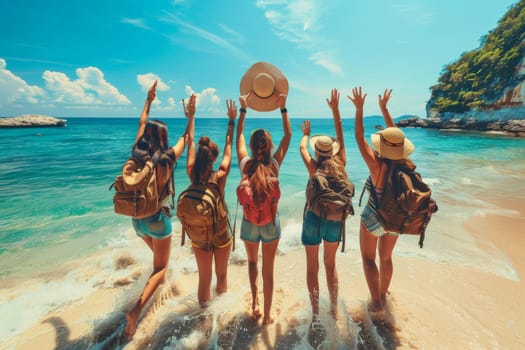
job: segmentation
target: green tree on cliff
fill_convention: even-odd
[[[458,60],[444,67],[437,84],[431,87],[431,97],[427,105],[427,111],[463,113],[472,109],[481,109],[490,107],[501,98],[508,88],[517,86],[521,81],[525,80],[525,75],[516,74],[525,55],[525,0],[521,0],[509,9],[499,22],[497,27],[481,38],[481,43],[479,48],[462,54]]]

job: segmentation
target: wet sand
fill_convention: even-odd
[[[507,201],[495,204],[502,208],[512,209],[516,215],[489,215],[471,218],[465,225],[477,244],[484,250],[507,257],[516,273],[517,279],[508,279],[482,269],[434,262],[418,257],[406,257],[394,255],[394,273],[389,296],[389,310],[384,319],[372,321],[366,311],[368,294],[359,256],[356,233],[349,233],[346,253],[338,253],[337,264],[340,283],[339,319],[335,322],[328,315],[328,296],[324,271],[321,263],[320,276],[321,314],[323,329],[315,331],[309,330],[311,314],[307,294],[304,250],[298,249],[277,257],[273,311],[274,324],[264,327],[250,317],[250,298],[246,264],[232,263],[229,269],[229,292],[215,299],[207,310],[201,310],[195,300],[197,277],[195,272],[172,274],[146,309],[133,340],[125,345],[120,335],[124,325],[124,314],[138,296],[149,271],[143,271],[141,276],[137,276],[137,267],[130,266],[129,279],[122,279],[111,287],[99,290],[88,297],[49,314],[27,331],[0,345],[16,349],[48,349],[89,348],[95,345],[103,349],[115,348],[140,349],[148,345],[155,348],[176,344],[182,348],[207,348],[213,346],[224,348],[251,348],[255,349],[309,347],[329,348],[334,345],[357,349],[525,349],[525,310],[523,278],[525,274],[525,236],[523,232],[525,217],[520,201]],[[416,237],[403,237],[399,239],[412,239],[416,245]],[[244,249],[239,241],[238,249]]]

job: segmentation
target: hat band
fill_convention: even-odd
[[[332,149],[326,150],[322,150],[318,148],[317,143],[315,146],[315,150],[318,154],[323,155],[330,155],[331,157],[332,153]]]
[[[400,142],[394,143],[389,141],[384,138],[384,137],[380,132],[380,138],[383,143],[389,146],[394,147],[403,147],[404,145],[404,140]]]
[[[252,90],[256,96],[262,99],[266,99],[270,98],[274,95],[275,91],[275,85],[271,93],[267,96],[263,96],[259,95],[255,89],[252,89]]]

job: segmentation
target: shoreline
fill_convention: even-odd
[[[461,263],[436,259],[441,249],[437,241],[425,241],[425,248],[414,255],[407,255],[397,246],[393,253],[394,271],[388,302],[389,311],[383,321],[372,321],[366,310],[369,294],[362,268],[357,232],[353,229],[348,232],[346,253],[338,251],[336,260],[339,278],[339,318],[336,323],[328,317],[329,304],[321,250],[319,275],[321,320],[326,330],[325,340],[328,347],[418,349],[515,349],[525,347],[525,321],[523,293],[525,289],[525,236],[520,232],[525,223],[525,211],[519,194],[509,198],[501,188],[502,196],[492,196],[487,191],[479,198],[493,209],[475,214],[449,232],[443,227],[448,222],[445,217],[430,223],[437,226],[432,235],[465,231],[478,251],[508,262],[517,277],[498,273],[487,266]],[[67,347],[140,349],[149,346],[155,348],[169,345],[180,348],[215,347],[231,348],[233,344],[242,348],[294,348],[313,344],[307,336],[312,314],[306,284],[305,253],[301,246],[276,255],[274,297],[272,312],[275,323],[265,328],[253,322],[249,316],[251,299],[243,244],[239,239],[228,268],[228,291],[222,296],[214,295],[206,313],[211,316],[211,325],[199,322],[204,315],[196,301],[198,276],[188,244],[181,249],[178,231],[174,231],[168,281],[157,292],[145,309],[136,334],[131,342],[124,345],[118,335],[124,328],[125,315],[140,293],[151,270],[151,253],[138,238],[134,237],[129,244],[115,246],[110,258],[102,251],[69,265],[73,269],[89,260],[93,268],[76,277],[95,287],[89,295],[80,297],[63,307],[47,313],[19,334],[0,342],[0,347],[23,349],[41,348],[48,349]],[[416,244],[415,237],[401,235],[400,239]],[[279,244],[288,249],[287,239],[297,239],[283,236]],[[262,282],[259,274],[260,298],[262,303]],[[23,288],[31,288],[32,283],[25,283]],[[97,278],[90,279],[90,274],[97,274]]]
[[[389,312],[383,322],[372,323],[366,311],[368,291],[362,269],[358,248],[352,233],[352,242],[345,253],[338,252],[337,263],[339,278],[339,318],[334,329],[342,334],[346,326],[358,333],[346,330],[352,343],[362,339],[369,344],[379,344],[381,338],[385,348],[410,349],[519,348],[525,346],[525,337],[518,332],[525,327],[525,316],[516,310],[525,310],[525,302],[522,297],[524,289],[525,253],[521,248],[525,242],[525,236],[520,235],[524,222],[522,209],[515,207],[519,201],[512,201],[511,205],[520,215],[513,216],[491,215],[473,218],[464,225],[482,249],[500,250],[509,257],[520,279],[516,281],[477,268],[433,262],[421,257],[407,257],[394,254],[394,272],[389,299]],[[282,336],[309,324],[311,311],[307,296],[304,249],[298,248],[276,257],[273,315],[275,323],[265,328],[249,322],[250,301],[246,262],[230,262],[228,273],[229,289],[225,296],[213,297],[209,311],[213,314],[219,328],[214,330],[220,335],[222,318],[241,321],[253,335],[243,344],[258,348],[286,344],[296,346],[302,336],[287,337]],[[50,313],[29,328],[3,345],[19,349],[29,349],[36,343],[43,349],[108,341],[115,346],[119,344],[116,334],[123,323],[125,312],[134,300],[134,294],[140,291],[149,272],[149,268],[133,266],[128,273],[132,278],[96,291],[87,297]],[[200,312],[196,300],[197,272],[182,267],[182,272],[171,271],[169,279],[146,309],[133,340],[126,345],[125,349],[140,349],[158,338],[166,340],[175,334],[191,334],[196,321],[190,316]],[[321,317],[328,313],[328,295],[322,262],[319,274]],[[181,269],[174,257],[171,268]],[[244,249],[241,243],[236,249]],[[288,300],[295,304],[285,304]]]

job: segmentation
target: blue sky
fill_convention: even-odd
[[[496,27],[498,21],[517,0],[339,0],[256,0],[234,1],[153,0],[145,1],[117,0],[94,0],[86,2],[17,0],[3,3],[0,15],[0,117],[32,113],[64,117],[96,117],[139,116],[147,89],[155,79],[159,80],[157,98],[150,114],[157,117],[182,116],[180,101],[193,91],[198,97],[197,116],[225,116],[225,98],[238,99],[240,78],[254,62],[267,61],[279,67],[289,80],[288,109],[291,117],[324,117],[330,114],[325,100],[334,86],[341,91],[340,109],[343,117],[352,117],[355,109],[346,97],[354,86],[361,85],[369,96],[365,105],[365,115],[378,114],[377,96],[387,88],[394,89],[389,107],[393,116],[408,114],[425,115],[425,105],[430,96],[429,88],[436,83],[443,66],[457,59],[461,53],[478,47],[481,37]],[[262,116],[278,113],[248,113]]]

